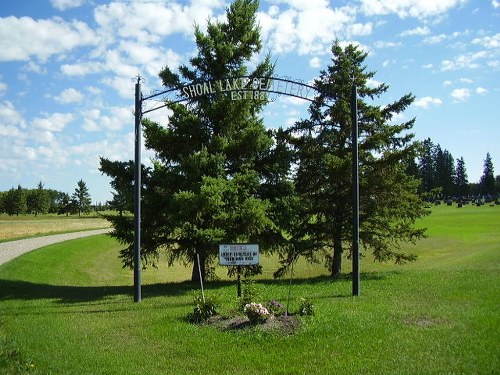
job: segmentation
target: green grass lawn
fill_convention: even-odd
[[[132,303],[132,271],[122,269],[117,257],[119,245],[107,236],[90,237],[50,246],[27,254],[0,267],[0,373],[19,374],[245,374],[500,374],[500,207],[439,207],[433,208],[433,213],[421,222],[429,229],[429,238],[407,248],[419,255],[419,261],[403,266],[375,263],[368,255],[362,259],[361,296],[351,297],[351,282],[348,276],[332,282],[321,267],[299,263],[291,291],[291,310],[297,309],[299,297],[308,296],[315,305],[316,316],[303,318],[301,329],[293,337],[257,330],[221,331],[211,326],[198,326],[186,322],[185,315],[192,310],[193,285],[185,281],[191,271],[180,266],[143,271],[143,302]],[[288,291],[288,280],[273,280],[271,276],[276,259],[263,259],[264,273],[256,282],[262,302],[273,299],[285,302]],[[228,314],[235,306],[236,284],[233,279],[205,285],[207,295],[219,299],[222,314]],[[344,272],[350,272],[347,259]]]

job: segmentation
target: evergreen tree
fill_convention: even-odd
[[[75,191],[72,196],[72,200],[74,205],[75,210],[77,211],[79,216],[81,216],[81,213],[86,213],[90,212],[91,199],[90,194],[85,182],[83,180],[79,180],[77,184],[77,188],[75,188]]]
[[[36,217],[40,213],[47,213],[50,205],[48,193],[44,188],[43,182],[42,184],[41,180],[37,186],[37,189],[31,191],[29,195],[29,205],[28,203],[30,213],[34,213]]]
[[[57,196],[56,200],[57,212],[58,215],[64,215],[68,216],[71,213],[76,211],[76,208],[74,203],[69,194],[61,192]]]
[[[263,195],[268,178],[265,159],[271,157],[273,142],[271,133],[265,130],[262,119],[258,115],[266,101],[255,100],[231,100],[229,93],[218,93],[190,98],[186,104],[172,104],[168,129],[148,120],[143,120],[145,144],[156,153],[153,169],[143,171],[142,229],[142,248],[141,253],[143,265],[156,262],[161,248],[167,251],[169,262],[180,261],[193,265],[192,280],[198,280],[198,258],[202,276],[209,274],[211,265],[217,258],[219,243],[256,241],[265,232],[272,231],[274,225],[270,217],[270,203]],[[181,88],[184,82],[216,81],[239,76],[270,77],[273,69],[269,56],[256,65],[252,60],[261,49],[260,30],[256,23],[258,0],[236,0],[227,8],[227,21],[209,21],[206,34],[196,27],[195,36],[198,51],[196,56],[190,59],[190,66],[180,66],[178,75],[166,67],[159,74],[166,89]],[[125,265],[133,267],[132,222],[128,217],[113,217],[114,236],[128,246],[120,253]],[[101,170],[115,180],[127,177],[125,165],[111,164],[101,161]],[[250,60],[255,68],[250,70]]]
[[[422,142],[422,147],[418,165],[422,186],[421,188],[423,193],[428,193],[432,191],[436,186],[435,177],[436,171],[434,153],[434,145],[430,138],[428,138]]]
[[[2,213],[6,212],[5,204],[6,200],[7,193],[5,192],[0,192],[0,213]]]
[[[5,204],[6,212],[10,215],[14,215],[18,216],[27,212],[27,199],[26,190],[19,185],[18,185],[17,189],[11,188],[6,196],[5,200]]]
[[[456,167],[455,184],[455,188],[457,196],[466,197],[469,193],[469,184],[465,164],[463,157],[460,157],[457,161]]]
[[[441,148],[439,144],[435,147],[434,154],[435,175],[434,180],[435,180],[434,185],[440,188],[444,198],[454,196],[454,191],[455,169],[454,160],[451,154],[446,150]]]
[[[486,195],[495,195],[495,185],[494,170],[492,161],[490,153],[488,152],[484,161],[483,174],[480,179],[480,190],[481,194]]]
[[[415,120],[395,125],[389,124],[392,118],[409,107],[415,98],[409,93],[400,99],[383,107],[369,104],[368,100],[378,98],[389,89],[385,83],[373,88],[366,84],[376,73],[365,70],[364,62],[367,54],[352,44],[342,49],[338,41],[333,44],[331,65],[322,72],[314,84],[321,94],[309,108],[310,118],[297,123],[289,131],[290,138],[296,152],[296,190],[300,200],[300,221],[296,221],[296,227],[291,230],[296,235],[292,237],[294,254],[303,254],[309,257],[314,253],[319,254],[328,249],[326,260],[332,275],[338,275],[341,271],[342,258],[346,244],[352,244],[352,190],[351,173],[352,159],[350,98],[353,79],[358,87],[360,184],[360,242],[366,248],[371,249],[376,259],[383,260],[394,259],[398,262],[415,259],[415,255],[398,252],[398,244],[404,241],[414,241],[424,236],[424,230],[413,228],[414,221],[426,213],[418,194],[419,180],[406,174],[406,161],[417,156],[418,144],[413,141],[413,134],[409,133]]]

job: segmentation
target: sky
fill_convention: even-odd
[[[165,65],[175,70],[197,53],[193,35],[194,24],[205,30],[208,21],[222,20],[229,2],[222,0],[138,0],[134,1],[74,0],[0,0],[0,192],[14,187],[35,188],[40,181],[48,188],[73,194],[79,180],[86,182],[94,203],[111,199],[110,179],[99,172],[99,157],[124,161],[134,159],[134,77],[143,77],[142,94],[146,95],[163,88],[157,74]],[[457,159],[463,157],[470,182],[478,182],[482,174],[486,153],[490,153],[497,176],[500,172],[500,0],[261,0],[257,18],[261,29],[264,54],[269,52],[276,63],[275,75],[305,82],[311,82],[330,63],[332,42],[337,39],[344,43],[356,43],[368,53],[367,70],[377,72],[369,84],[386,83],[390,88],[380,99],[380,105],[391,103],[407,93],[413,93],[417,99],[396,121],[417,118],[413,131],[418,140],[429,138]],[[285,127],[306,116],[308,102],[282,96],[264,108],[262,115],[267,127]],[[147,117],[168,127],[168,112],[162,110],[149,113]],[[146,164],[153,155],[150,150],[143,150],[143,160]]]

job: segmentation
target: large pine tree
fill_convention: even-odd
[[[484,161],[483,174],[480,179],[480,190],[481,194],[486,195],[495,195],[495,184],[494,169],[491,156],[489,152],[488,152]]]
[[[160,250],[166,250],[170,262],[179,261],[193,265],[192,280],[198,279],[198,258],[202,276],[208,273],[218,254],[218,244],[253,241],[263,233],[271,231],[274,225],[269,216],[270,203],[263,195],[269,174],[265,160],[271,156],[273,143],[272,133],[266,131],[259,113],[266,102],[257,100],[232,100],[231,93],[220,92],[190,97],[187,102],[169,105],[172,111],[167,128],[146,119],[142,121],[146,146],[157,154],[153,167],[144,171],[144,188],[142,206],[142,260],[144,265],[156,262]],[[219,82],[231,77],[271,77],[273,70],[269,55],[256,65],[254,59],[261,50],[260,30],[256,22],[258,0],[236,0],[227,9],[225,21],[209,21],[206,33],[196,26],[195,36],[198,52],[188,65],[180,66],[177,73],[166,67],[159,74],[166,89],[182,88],[183,84],[195,82]],[[125,265],[133,266],[132,224],[128,217],[114,217],[114,235],[129,246],[121,252]],[[102,159],[100,170],[114,178],[114,187],[126,195],[132,186],[122,182],[130,176],[126,163],[112,163]],[[212,84],[213,90],[218,90],[217,84]]]
[[[455,183],[455,187],[457,195],[461,197],[466,197],[469,193],[469,185],[467,173],[464,159],[461,156],[457,161],[456,168]]]
[[[409,93],[395,102],[382,106],[373,104],[373,99],[377,99],[387,92],[388,86],[382,83],[373,88],[367,83],[376,73],[367,71],[364,64],[367,54],[354,45],[342,47],[338,41],[333,44],[331,63],[315,82],[315,86],[321,94],[309,108],[310,118],[299,122],[291,128],[289,134],[296,153],[296,188],[300,201],[301,220],[296,220],[290,231],[296,234],[291,240],[296,242],[293,247],[296,254],[322,254],[327,249],[326,260],[333,277],[340,273],[344,250],[351,251],[352,225],[352,168],[351,118],[350,103],[351,90],[353,79],[358,89],[360,188],[360,241],[365,248],[370,249],[377,260],[394,259],[398,262],[415,259],[413,255],[400,252],[397,246],[404,241],[415,241],[423,236],[424,231],[414,227],[415,221],[426,213],[418,194],[419,180],[406,173],[406,161],[417,156],[418,146],[410,132],[415,120],[393,125],[390,120],[410,106],[415,97]]]

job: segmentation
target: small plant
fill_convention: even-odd
[[[242,296],[238,298],[238,301],[239,311],[243,311],[246,305],[252,303],[252,301],[258,300],[259,294],[259,293],[257,289],[253,280],[244,280],[243,285]]]
[[[252,302],[250,303],[245,305],[244,310],[244,312],[250,321],[250,322],[254,324],[263,323],[270,315],[270,314],[267,308],[261,304],[260,304]]]
[[[194,305],[193,312],[188,314],[188,320],[192,323],[200,323],[205,321],[211,317],[217,314],[216,310],[217,304],[213,299],[208,297],[204,298],[202,294],[198,294],[194,296]]]
[[[298,315],[305,316],[310,316],[314,315],[314,309],[315,309],[314,305],[311,301],[306,298],[300,298],[299,303]]]
[[[277,316],[284,315],[286,311],[286,309],[282,304],[275,300],[272,300],[266,304],[266,306],[271,315]]]

